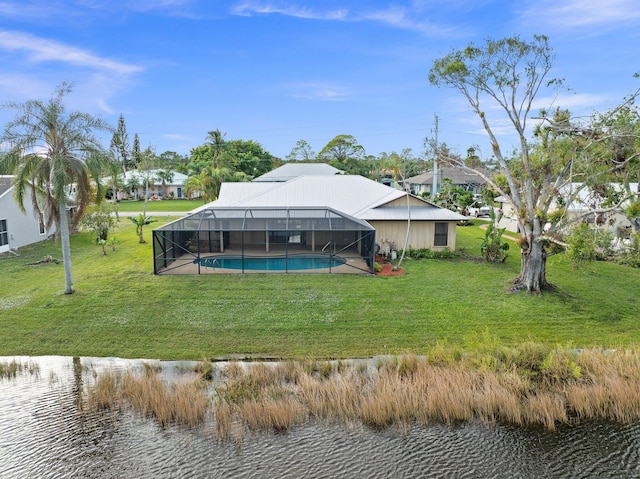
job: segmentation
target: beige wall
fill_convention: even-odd
[[[406,196],[399,198],[388,203],[383,206],[407,206],[407,201]],[[420,199],[413,196],[409,196],[410,202],[409,200],[410,206],[424,207],[429,205],[424,203],[426,202]]]
[[[420,249],[427,248],[436,251],[448,249],[454,252],[456,239],[456,221],[449,221],[447,246],[437,247],[434,246],[435,222],[429,221],[411,221],[408,243],[408,248],[415,249]],[[376,241],[384,252],[386,245],[390,248],[392,243],[395,243],[397,250],[401,250],[404,245],[407,228],[407,221],[368,221],[376,230]]]

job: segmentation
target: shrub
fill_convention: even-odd
[[[506,228],[498,228],[497,225],[502,217],[502,212],[496,217],[494,210],[490,208],[489,212],[491,221],[489,222],[480,246],[482,255],[485,260],[492,263],[500,262],[504,262],[508,256],[509,244],[501,239]]]

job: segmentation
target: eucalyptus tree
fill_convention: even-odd
[[[24,210],[25,197],[30,194],[34,210],[44,218],[47,226],[55,225],[61,241],[65,280],[65,294],[72,294],[74,290],[72,278],[68,203],[73,191],[74,210],[71,216],[72,226],[76,225],[83,215],[85,209],[94,199],[93,184],[101,191],[100,177],[101,169],[108,155],[95,135],[98,131],[111,132],[110,126],[102,120],[86,113],[66,110],[64,98],[72,89],[68,83],[62,83],[48,101],[30,100],[23,103],[9,103],[4,107],[17,111],[16,117],[5,126],[0,142],[8,146],[8,150],[1,161],[7,170],[14,174],[14,193],[18,206]]]
[[[317,156],[311,147],[306,141],[301,139],[297,141],[295,145],[290,152],[286,157],[287,161],[292,161],[313,162],[317,160]]]
[[[517,36],[498,40],[488,39],[481,48],[471,44],[462,49],[455,49],[445,56],[435,60],[429,74],[430,84],[454,88],[465,98],[487,133],[500,171],[500,177],[491,177],[483,170],[466,164],[461,158],[452,155],[448,160],[451,164],[476,172],[507,200],[513,211],[520,229],[521,265],[520,275],[514,281],[514,288],[538,293],[551,287],[546,278],[547,246],[558,239],[551,232],[561,224],[562,212],[553,212],[559,200],[569,205],[579,196],[579,190],[571,190],[573,184],[580,183],[587,189],[596,177],[609,178],[614,171],[624,171],[632,163],[625,157],[616,163],[610,154],[603,156],[599,150],[611,150],[622,130],[612,127],[611,121],[621,110],[617,108],[585,123],[576,122],[565,112],[558,111],[550,118],[546,117],[547,112],[543,110],[544,126],[536,129],[536,136],[530,141],[526,127],[533,117],[534,101],[539,94],[562,86],[562,81],[550,77],[555,56],[546,36],[537,35],[530,41],[524,41]],[[518,140],[517,153],[510,157],[505,154],[495,132],[503,119],[507,120]],[[622,105],[635,101],[636,93]],[[434,150],[440,155],[436,144],[432,143]]]

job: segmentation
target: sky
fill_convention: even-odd
[[[412,1],[340,0],[0,0],[0,104],[50,98],[59,84],[71,81],[74,91],[65,99],[69,109],[91,113],[115,125],[123,114],[131,141],[137,132],[142,148],[151,147],[159,154],[168,150],[184,155],[205,142],[207,133],[219,128],[227,140],[254,140],[270,153],[284,159],[299,140],[305,140],[317,154],[335,135],[351,134],[370,156],[410,149],[416,157],[424,154],[424,138],[434,138],[438,119],[438,141],[461,153],[476,145],[482,159],[488,160],[491,152],[479,122],[458,91],[430,85],[427,77],[435,59],[472,42],[480,46],[487,38],[498,39],[515,35],[529,41],[535,33],[547,35],[556,55],[551,77],[563,78],[569,89],[555,96],[540,95],[535,107],[567,107],[577,116],[610,109],[640,85],[633,73],[640,72],[640,0],[416,0]],[[515,139],[489,108],[488,118],[496,127],[502,145],[515,144]],[[0,109],[0,127],[15,116],[15,112]]]

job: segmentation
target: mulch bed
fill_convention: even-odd
[[[382,276],[397,276],[406,274],[401,267],[394,271],[393,268],[396,266],[381,256],[376,256],[376,261],[382,268],[382,270],[378,272],[375,272],[375,275]]]

